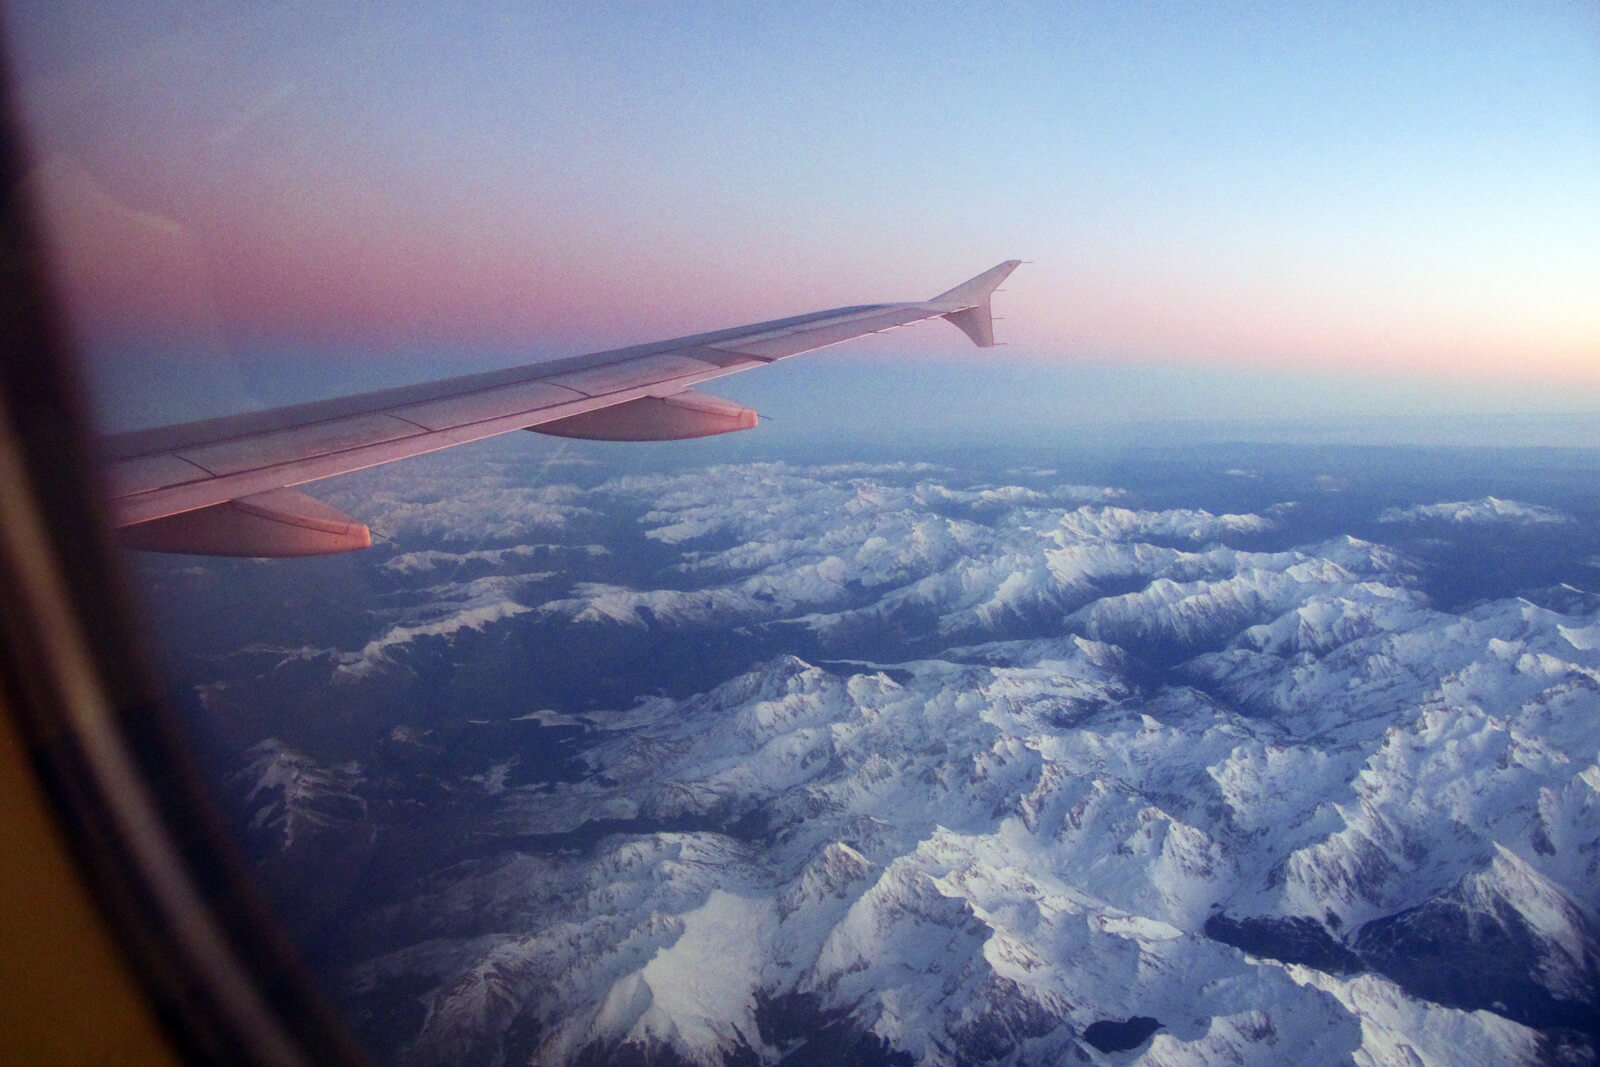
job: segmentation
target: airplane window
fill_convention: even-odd
[[[1600,648],[1600,200],[1600,12],[1585,3],[1434,8],[1040,5],[828,6],[51,4],[4,6],[15,146],[4,479],[6,694],[102,910],[181,1055],[218,1061],[455,1064],[1588,1063],[1600,1052]],[[90,418],[72,426],[76,379]]]

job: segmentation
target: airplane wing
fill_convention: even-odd
[[[264,411],[104,437],[112,521],[125,545],[159,551],[251,556],[309,556],[369,546],[368,527],[292,486],[516,430],[527,429],[561,436],[615,440],[663,440],[710,435],[755,426],[755,411],[691,388],[700,383],[836,343],[933,318],[949,319],[982,348],[993,345],[990,295],[1021,261],[1007,261],[928,301],[848,307],[579,357]]]

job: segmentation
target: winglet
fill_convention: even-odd
[[[1022,261],[1008,260],[982,273],[954,288],[932,299],[930,303],[964,305],[958,309],[942,316],[961,329],[980,347],[993,347],[994,341],[990,300],[993,292]]]
[[[1012,272],[1023,261],[1017,260],[1008,260],[933,298],[929,303],[945,303],[962,304],[969,307],[988,302],[990,295]]]

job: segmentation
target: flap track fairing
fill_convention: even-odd
[[[329,554],[369,547],[372,539],[369,528],[330,505],[297,490],[284,488],[228,501],[118,529],[118,540],[127,547],[151,551],[224,556],[259,557],[293,557]]]
[[[707,436],[754,428],[759,418],[753,409],[718,397],[692,390],[686,390],[666,397],[648,396],[530,427],[534,431],[555,436],[610,441],[666,441]]]

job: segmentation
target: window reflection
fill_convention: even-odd
[[[1351,18],[1326,35],[1277,16],[1017,15],[934,33],[923,16],[654,15],[638,11],[219,8],[148,6],[7,11],[40,204],[105,431],[142,429],[558,357],[884,296],[857,287],[940,284],[948,251],[911,239],[931,229],[966,263],[978,222],[1003,238],[1096,252],[1099,275],[1043,267],[1011,305],[1021,353],[1096,350],[1072,366],[974,354],[912,331],[736,379],[728,392],[779,416],[750,435],[645,446],[508,436],[318,482],[310,492],[373,530],[373,549],[325,558],[268,561],[128,553],[158,655],[223,813],[285,930],[339,1014],[380,1062],[1005,1063],[1063,1058],[1358,1057],[1402,1044],[1440,1061],[1480,1048],[1484,1063],[1592,1057],[1600,983],[1596,885],[1597,475],[1591,379],[1570,383],[1595,339],[1583,268],[1597,221],[1567,162],[1540,153],[1523,176],[1559,208],[1537,285],[1439,237],[1445,221],[1409,170],[1355,210],[1342,201],[1392,155],[1329,152],[1301,127],[1321,107],[1388,150],[1465,113],[1515,155],[1518,125],[1475,99],[1433,104]],[[1513,111],[1555,101],[1539,128],[1574,157],[1592,161],[1592,64],[1561,42],[1593,15],[1563,8],[1517,36],[1556,72],[1531,89],[1491,63]],[[1430,21],[1441,35],[1421,65],[1451,87],[1493,36]],[[1014,75],[1012,120],[975,92],[974,55]],[[1465,290],[1518,293],[1494,313],[1439,297],[1428,261]],[[1206,74],[1257,50],[1257,30],[1313,90],[1260,61]],[[1412,117],[1383,119],[1349,84],[1374,81]],[[1173,353],[1190,364],[1106,369],[1107,355]],[[1073,141],[1117,152],[1103,171],[1058,155]],[[1515,269],[1530,253],[1514,240],[1489,249]],[[1400,273],[1355,268],[1382,245]],[[1379,377],[1401,355],[1423,379]],[[1070,300],[1079,332],[1049,332]],[[1338,378],[1334,349],[1366,377]]]

